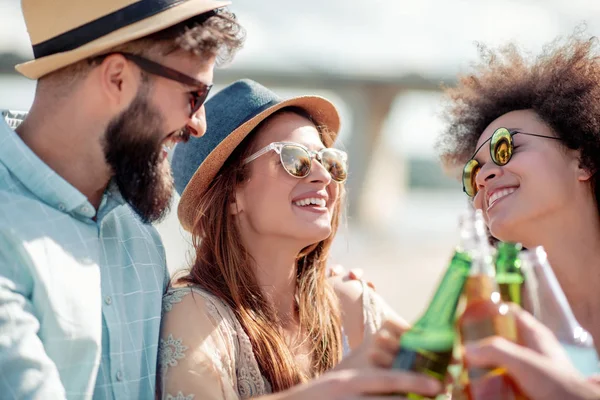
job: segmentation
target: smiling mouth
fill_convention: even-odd
[[[170,155],[173,151],[176,144],[181,142],[186,143],[189,139],[190,135],[189,131],[185,130],[181,130],[171,134],[164,139],[162,143],[162,156],[165,158]]]
[[[326,207],[326,200],[322,198],[306,198],[308,199],[304,199],[293,202],[294,205],[301,207],[317,206],[318,207]]]
[[[500,200],[516,191],[516,188],[507,188],[498,191],[494,193],[490,197],[488,201],[488,206],[487,210],[489,210]]]
[[[162,155],[163,159],[168,157],[172,152],[174,147],[174,145],[173,143],[169,143],[167,144],[163,144],[162,147]]]

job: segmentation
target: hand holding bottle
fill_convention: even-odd
[[[365,399],[381,398],[375,395],[385,395],[384,399],[406,398],[403,396],[391,394],[408,392],[420,394],[426,396],[434,396],[444,391],[441,383],[434,379],[425,375],[406,371],[395,371],[389,370],[398,352],[401,335],[407,330],[407,326],[399,321],[391,320],[386,320],[378,331],[363,342],[358,348],[354,350],[338,364],[330,374],[326,374],[314,383],[314,389],[302,384],[302,391],[299,386],[298,399],[344,399],[348,398],[361,399],[363,394]],[[378,384],[371,383],[377,378]],[[287,400],[288,396],[281,398]],[[348,380],[344,385],[343,380]]]
[[[488,338],[465,346],[465,356],[468,363],[473,366],[489,368],[501,366],[505,369],[524,394],[532,400],[600,399],[600,386],[585,379],[572,364],[568,356],[559,342],[550,330],[528,313],[513,304],[510,311],[515,317],[519,333],[520,345],[497,336]]]
[[[399,350],[400,336],[407,330],[406,326],[395,320],[386,320],[378,331],[371,336],[365,339],[362,344],[341,361],[334,370],[357,368],[377,367],[382,368],[390,368]]]
[[[409,392],[421,393],[426,396],[434,397],[442,391],[442,385],[436,380],[424,375],[406,371],[399,371],[387,369],[366,368],[350,370],[327,372],[318,378],[284,391],[262,397],[255,400],[344,400],[348,399],[359,400],[368,400],[383,399],[387,400],[406,399],[400,395],[390,395],[390,393]]]

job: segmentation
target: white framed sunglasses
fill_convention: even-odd
[[[344,182],[347,178],[347,152],[333,148],[324,148],[318,151],[313,151],[298,143],[290,142],[273,142],[244,159],[243,164],[247,164],[255,160],[261,156],[271,151],[275,151],[280,157],[281,164],[287,173],[296,178],[303,178],[309,175],[311,170],[313,157],[320,162],[328,172],[333,180],[339,183]]]

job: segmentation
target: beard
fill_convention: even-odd
[[[147,101],[149,85],[146,83],[138,92],[135,99],[125,111],[110,122],[107,128],[103,144],[106,160],[112,171],[114,180],[123,198],[132,208],[144,223],[159,222],[170,210],[174,184],[169,162],[162,154],[162,142],[166,135],[159,130],[164,121],[158,111]]]

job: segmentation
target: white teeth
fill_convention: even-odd
[[[494,193],[490,197],[488,201],[488,208],[492,206],[495,202],[501,198],[506,196],[512,193],[517,189],[515,188],[507,188],[502,190],[501,190]]]
[[[175,144],[173,141],[169,140],[162,144],[163,149],[168,152],[169,151],[173,150],[174,146],[175,148]]]
[[[316,205],[321,207],[325,207],[326,205],[326,200],[321,198],[307,198],[305,199],[299,200],[293,203],[298,206]]]

